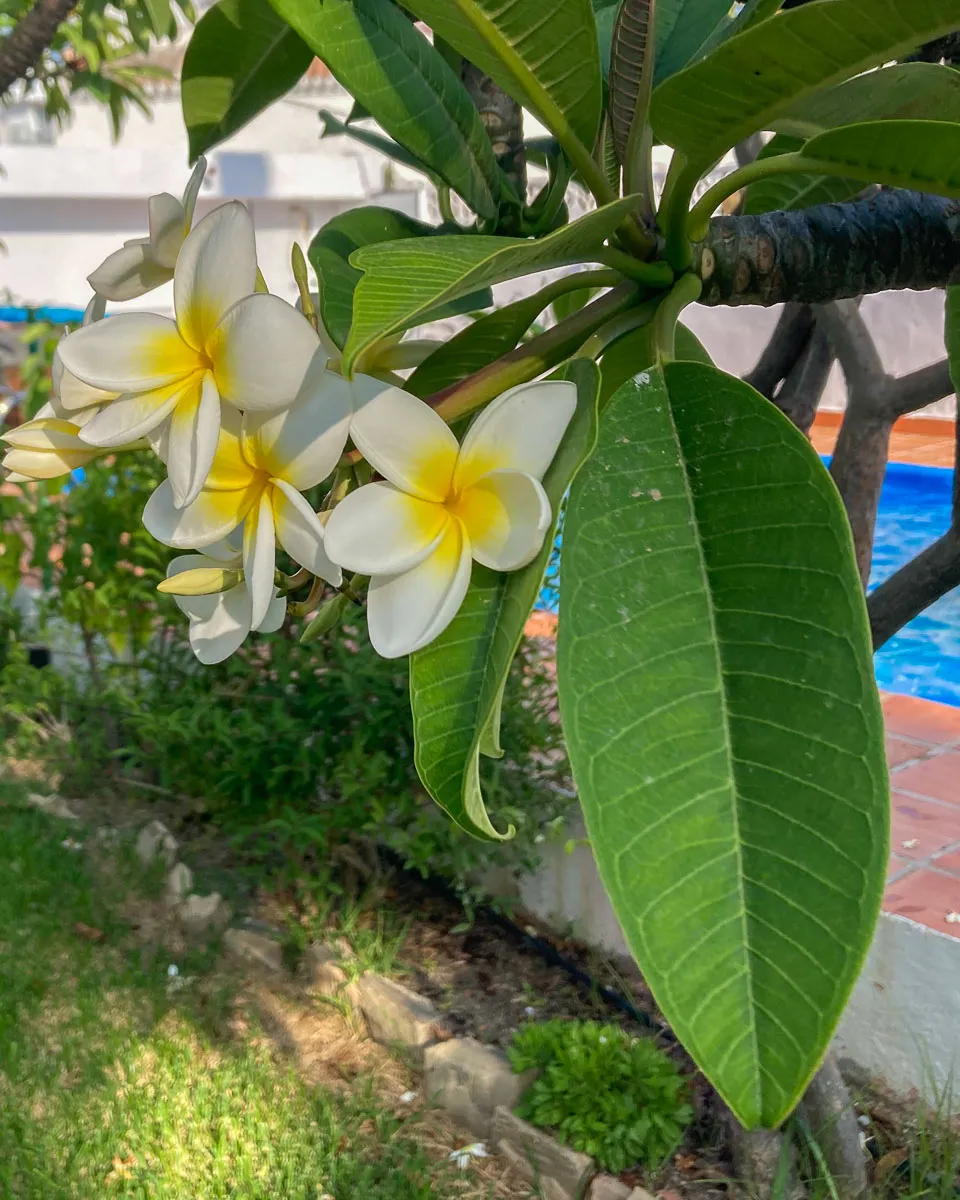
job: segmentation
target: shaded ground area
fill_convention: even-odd
[[[166,925],[157,874],[148,878],[126,849],[113,847],[99,868],[90,846],[75,847],[83,832],[24,806],[18,788],[0,787],[0,1197],[31,1200],[82,1200],[112,1196],[169,1200],[270,1197],[322,1200],[411,1200],[529,1196],[527,1187],[511,1186],[493,1160],[459,1171],[448,1160],[450,1150],[468,1140],[416,1101],[400,1099],[415,1083],[402,1065],[359,1037],[338,1012],[304,1014],[279,996],[224,969],[211,948],[185,945]]]

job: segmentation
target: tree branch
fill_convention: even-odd
[[[950,375],[948,359],[944,359],[938,362],[921,368],[896,379],[888,379],[888,401],[891,411],[898,417],[908,414],[953,394],[954,389]]]
[[[823,306],[818,313],[818,321],[823,324],[837,358],[840,362],[849,390],[861,393],[874,389],[886,379],[886,373],[877,348],[855,301],[847,299]]]
[[[44,51],[51,43],[59,26],[70,14],[79,0],[36,0],[32,8],[21,18],[8,36],[0,41],[0,95],[5,94],[16,81],[26,78],[40,60]]]
[[[466,59],[461,59],[461,76],[465,87],[483,123],[498,162],[517,194],[522,205],[526,200],[526,165],[523,135],[523,113],[520,104],[505,92],[490,78]],[[519,222],[519,209],[515,219]],[[500,232],[510,232],[507,228]]]
[[[960,282],[960,202],[905,190],[886,190],[868,199],[784,212],[713,218],[705,241],[694,247],[694,265],[705,282],[701,302],[709,305],[772,304],[783,302],[822,303],[886,290],[905,289],[923,290]]]
[[[779,383],[788,377],[808,345],[814,329],[814,315],[809,305],[786,304],[776,326],[755,367],[743,379],[768,399],[772,398]]]
[[[808,434],[813,422],[834,361],[834,354],[825,330],[818,323],[807,346],[772,400],[804,434]]]

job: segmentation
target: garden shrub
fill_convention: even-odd
[[[596,1159],[602,1168],[616,1174],[637,1163],[654,1170],[675,1150],[694,1114],[686,1099],[686,1085],[673,1061],[649,1039],[632,1037],[619,1026],[588,1021],[556,1020],[526,1025],[517,1031],[507,1053],[516,1073],[537,1068],[541,1073],[524,1094],[515,1112],[537,1126],[553,1130],[562,1142]]]

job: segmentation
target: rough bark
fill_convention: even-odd
[[[888,190],[869,199],[759,215],[712,218],[706,239],[695,247],[694,265],[705,282],[701,302],[709,305],[772,304],[789,301],[818,304],[885,290],[910,289],[922,290],[960,282],[960,202],[903,190]]]
[[[859,1129],[852,1098],[833,1055],[829,1054],[809,1085],[799,1108],[822,1152],[841,1200],[855,1200],[866,1192],[868,1185],[865,1157],[860,1147]]]
[[[744,1194],[754,1200],[805,1200],[806,1191],[798,1176],[795,1146],[785,1144],[786,1134],[778,1130],[757,1129],[749,1131],[744,1130],[730,1112],[724,1114],[736,1179]],[[778,1180],[783,1154],[788,1154],[785,1179]]]
[[[784,381],[782,386],[773,398],[774,402],[804,434],[808,434],[813,422],[834,361],[834,354],[824,329],[818,325],[814,329],[810,340]]]
[[[0,42],[0,95],[5,94],[14,83],[27,77],[39,62],[45,49],[50,45],[60,24],[66,19],[77,4],[78,0],[37,0],[33,6],[16,25],[10,34]]]
[[[526,165],[523,135],[523,114],[521,105],[505,92],[487,75],[463,58],[461,69],[463,83],[481,118],[498,162],[521,201],[526,201]],[[515,214],[519,221],[519,209]],[[500,232],[510,232],[505,228]]]
[[[815,322],[811,306],[791,303],[785,306],[774,330],[755,367],[744,377],[745,381],[766,397],[772,399],[780,383],[790,375],[807,347],[812,336]]]

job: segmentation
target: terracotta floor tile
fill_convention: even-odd
[[[891,849],[896,855],[912,859],[926,858],[949,845],[960,841],[960,812],[950,807],[908,797],[894,790],[891,800]]]
[[[907,741],[897,737],[887,736],[886,741],[886,747],[888,766],[893,769],[909,761],[923,758],[929,751],[931,747],[927,744],[921,744],[915,741]]]
[[[900,857],[896,854],[891,854],[889,857],[886,877],[888,882],[895,876],[904,871],[912,869],[915,865],[908,859]]]
[[[934,859],[931,865],[935,866],[937,870],[946,871],[960,878],[960,850],[953,850]]]
[[[924,868],[913,870],[888,886],[883,903],[884,912],[906,917],[951,936],[960,936],[960,924],[946,921],[948,913],[960,912],[960,878],[956,878]]]
[[[952,750],[931,756],[916,765],[908,766],[895,773],[896,789],[916,793],[930,798],[960,806],[960,751]]]
[[[883,698],[884,719],[888,733],[905,736],[934,744],[960,740],[960,708],[928,701],[918,697],[888,693]]]

